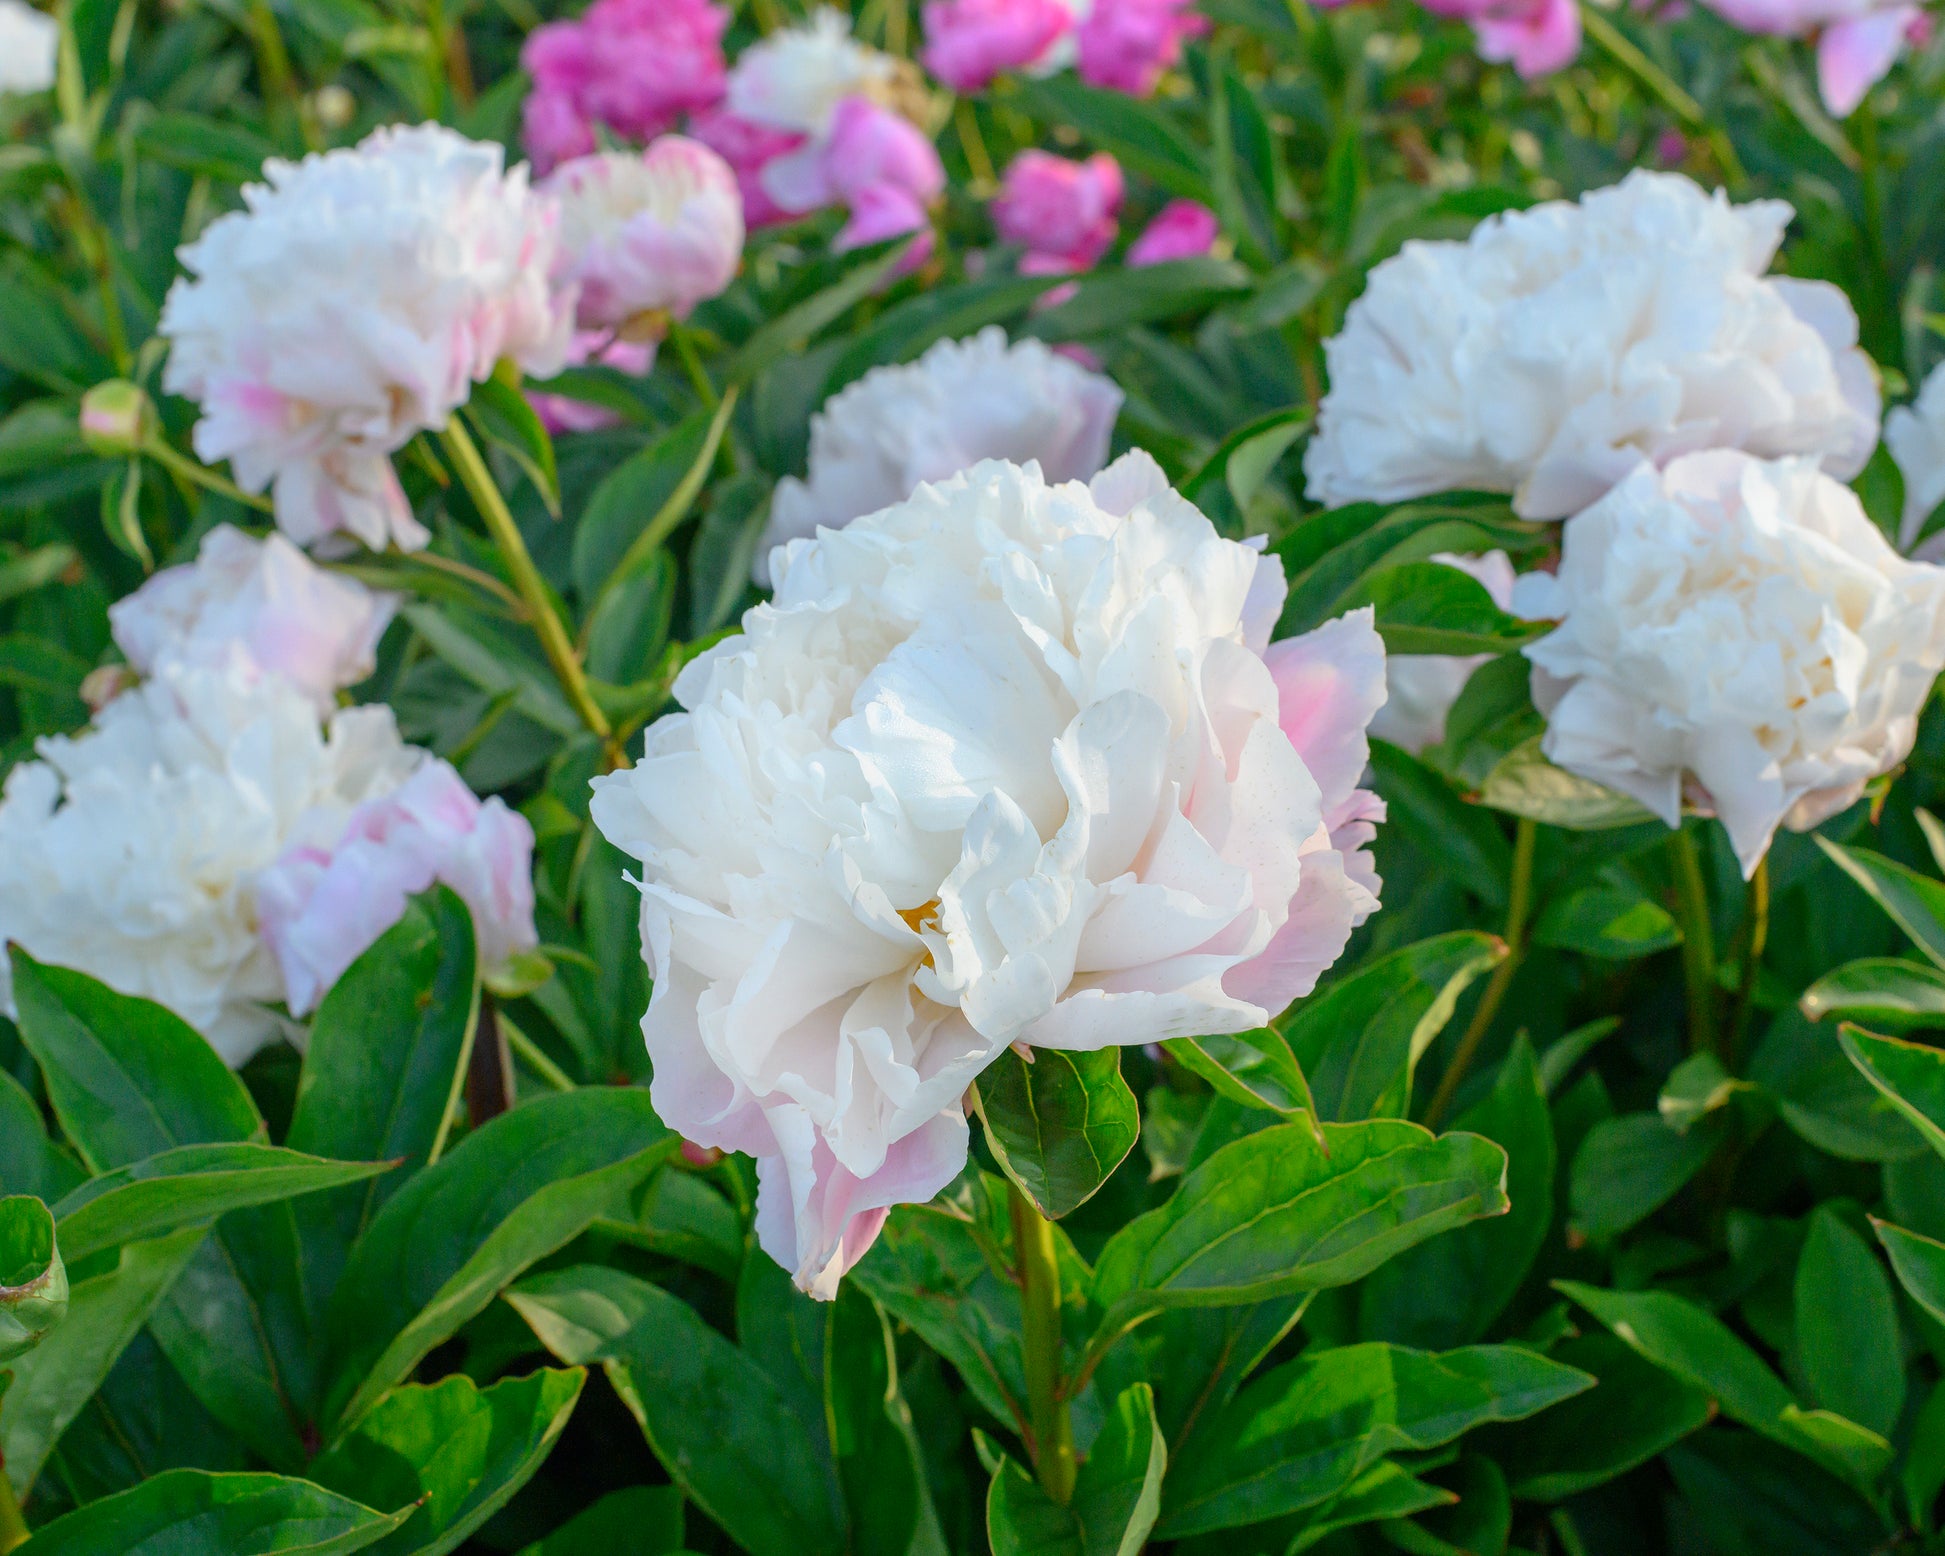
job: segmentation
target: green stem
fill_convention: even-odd
[[[140,452],[183,480],[226,497],[259,512],[274,513],[274,504],[270,499],[244,491],[232,481],[177,450],[158,433],[143,442]]]
[[[1052,1225],[1015,1185],[1008,1186],[1018,1279],[1022,1290],[1024,1355],[1033,1456],[1040,1485],[1053,1500],[1065,1505],[1072,1497],[1078,1470],[1070,1409],[1062,1391],[1060,1298],[1057,1253]]]
[[[1864,221],[1864,240],[1866,251],[1887,292],[1891,290],[1885,233],[1882,156],[1877,115],[1869,96],[1854,114]]]
[[[1517,823],[1505,934],[1507,954],[1495,970],[1424,1115],[1425,1127],[1435,1129],[1448,1110],[1502,1006],[1524,956],[1533,898],[1533,875],[1538,823],[1522,816]]]
[[[0,1465],[0,1553],[11,1552],[28,1541],[31,1532],[4,1470],[4,1465]]]
[[[1742,968],[1729,1040],[1730,1069],[1740,1054],[1753,1009],[1753,996],[1762,960],[1766,950],[1770,919],[1771,885],[1769,862],[1766,854],[1748,883]]]
[[[544,653],[570,703],[586,727],[611,748],[614,744],[610,723],[594,699],[589,681],[545,584],[534,563],[517,526],[481,454],[459,417],[454,415],[440,438],[512,577],[513,585],[530,611],[534,630]]]
[[[701,361],[691,334],[681,321],[671,320],[668,329],[668,339],[674,347],[692,385],[705,404],[714,409],[720,405],[720,395],[711,381]]]
[[[1712,124],[1700,103],[1625,35],[1606,15],[1588,3],[1580,6],[1584,32],[1651,95],[1664,104],[1693,133],[1708,143],[1725,177],[1732,185],[1746,184],[1747,176],[1731,141],[1720,128]]]
[[[502,1031],[512,1052],[545,1083],[557,1091],[566,1092],[578,1089],[575,1082],[528,1036],[502,1013],[499,1018]]]
[[[1677,916],[1683,933],[1682,954],[1691,1050],[1695,1052],[1717,1052],[1716,991],[1716,959],[1709,898],[1698,852],[1688,830],[1677,829],[1670,844],[1677,900]]]

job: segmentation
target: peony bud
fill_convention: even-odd
[[[153,404],[143,389],[128,380],[112,380],[94,386],[82,398],[79,420],[83,440],[92,452],[113,458],[136,455],[158,428]]]

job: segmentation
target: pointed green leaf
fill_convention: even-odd
[[[1945,885],[1872,851],[1841,846],[1817,834],[1815,839],[1824,852],[1861,886],[1935,965],[1945,970]]]
[[[1929,1046],[1871,1034],[1853,1026],[1842,1027],[1838,1041],[1854,1065],[1900,1114],[1909,1120],[1933,1147],[1945,1155],[1945,1051]]]
[[[1898,1279],[1912,1299],[1936,1320],[1945,1325],[1945,1244],[1912,1231],[1881,1221],[1873,1221],[1874,1229],[1890,1260]]]
[[[1864,1238],[1827,1205],[1813,1212],[1795,1275],[1796,1357],[1814,1399],[1826,1408],[1888,1438],[1898,1422],[1905,1395],[1904,1361],[1894,1293],[1884,1268]]]
[[[41,1529],[20,1552],[20,1556],[250,1556],[274,1552],[294,1556],[345,1556],[368,1549],[403,1522],[411,1509],[387,1515],[303,1481],[267,1474],[215,1473],[179,1468],[154,1477],[122,1493],[95,1501]]]
[[[1945,1026],[1945,973],[1921,963],[1897,958],[1866,958],[1850,962],[1817,980],[1800,998],[1800,1009],[1813,1021],[1832,1017],[1896,1031]]]
[[[1054,1501],[1016,1461],[1007,1459],[991,1482],[987,1500],[988,1534],[993,1556],[1139,1556],[1159,1515],[1167,1449],[1155,1417],[1153,1391],[1145,1384],[1134,1384],[1118,1396],[1079,1471],[1072,1497],[1064,1504]]]
[[[576,1367],[509,1378],[483,1389],[461,1373],[428,1385],[408,1384],[393,1391],[359,1421],[356,1429],[313,1463],[312,1474],[323,1487],[409,1509],[409,1520],[372,1547],[378,1556],[440,1556],[454,1549],[510,1499],[538,1470],[566,1425],[585,1382],[586,1372]]]
[[[1274,1112],[1287,1120],[1316,1114],[1308,1083],[1284,1036],[1271,1027],[1246,1033],[1173,1039],[1162,1045],[1170,1055],[1228,1099],[1242,1105]]]
[[[1642,1221],[1681,1190],[1706,1164],[1716,1145],[1716,1132],[1700,1128],[1678,1134],[1658,1113],[1641,1113],[1605,1120],[1596,1125],[1579,1147],[1571,1171],[1570,1200],[1574,1225],[1589,1238],[1610,1239]]]
[[[1004,1171],[1051,1220],[1064,1216],[1091,1198],[1133,1147],[1139,1133],[1139,1105],[1121,1074],[1119,1049],[1111,1047],[1086,1053],[1038,1048],[1031,1063],[1009,1048],[979,1076],[974,1096],[996,1159]]]

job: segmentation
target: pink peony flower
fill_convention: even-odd
[[[351,811],[334,846],[294,845],[256,878],[259,927],[283,978],[286,1006],[294,1016],[308,1013],[352,963],[403,915],[409,897],[442,881],[465,901],[473,917],[483,969],[537,944],[531,871],[533,833],[526,820],[496,797],[482,803],[447,763],[428,760],[390,794],[361,803]]]
[[[1189,9],[1192,0],[1096,0],[1078,30],[1078,71],[1088,83],[1142,97],[1152,92],[1165,72],[1180,62],[1183,41],[1207,30],[1208,20]]]
[[[1212,250],[1220,234],[1220,225],[1214,213],[1200,203],[1185,199],[1177,199],[1169,203],[1130,246],[1125,257],[1128,267],[1138,268],[1174,260],[1206,255]]]
[[[1879,0],[1704,0],[1720,17],[1746,32],[1770,36],[1816,38],[1819,87],[1825,106],[1838,117],[1846,117],[1859,107],[1871,88],[1884,78],[1908,44],[1924,41],[1930,24],[1920,5]]]
[[[1581,40],[1581,20],[1576,0],[1516,0],[1510,4],[1494,4],[1472,14],[1480,57],[1491,62],[1510,62],[1523,79],[1534,79],[1564,68],[1578,56]]]
[[[648,140],[674,127],[682,114],[704,112],[722,100],[726,76],[721,40],[729,20],[729,10],[705,0],[596,0],[579,18],[546,24],[529,35],[520,57],[536,88],[524,108],[523,138],[536,167],[543,173],[560,161],[595,151],[597,125],[629,139]]]
[[[222,524],[203,537],[195,563],[164,569],[108,609],[112,633],[131,666],[146,677],[166,667],[218,669],[234,665],[246,685],[267,677],[282,677],[325,716],[336,706],[336,693],[372,674],[377,645],[398,606],[394,596],[371,591],[354,579],[323,570],[279,533],[260,540]]]
[[[619,328],[642,314],[665,312],[682,319],[700,302],[719,295],[735,276],[745,233],[736,176],[724,158],[700,142],[670,134],[655,141],[644,154],[606,153],[576,159],[559,167],[541,186],[560,205],[559,249],[552,277],[556,286],[578,288],[577,323],[583,329]]]
[[[568,366],[595,364],[608,367],[632,377],[646,377],[652,369],[658,352],[655,342],[618,338],[605,329],[578,332],[570,350]],[[531,389],[527,397],[550,434],[593,431],[615,426],[622,418],[608,407],[560,394]]]
[[[1030,69],[1045,62],[1074,27],[1074,14],[1062,0],[928,0],[923,11],[927,42],[921,56],[924,66],[959,94],[982,91],[1001,72]]]
[[[779,205],[767,191],[762,175],[768,164],[805,146],[807,137],[800,133],[776,129],[739,116],[724,108],[694,118],[689,128],[694,138],[718,153],[733,171],[742,197],[745,226],[750,229],[794,220],[798,214]]]
[[[1021,152],[1009,166],[991,210],[1001,239],[1027,249],[1019,267],[1024,274],[1063,274],[1091,268],[1117,237],[1117,216],[1123,194],[1123,178],[1116,159],[1102,152],[1077,163],[1037,149]]]

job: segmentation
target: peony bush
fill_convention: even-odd
[[[1921,4],[1635,6],[1457,0],[632,0],[476,6],[0,5],[0,1555],[712,1556],[1828,1556],[1945,1551],[1945,316],[1945,53]]]

